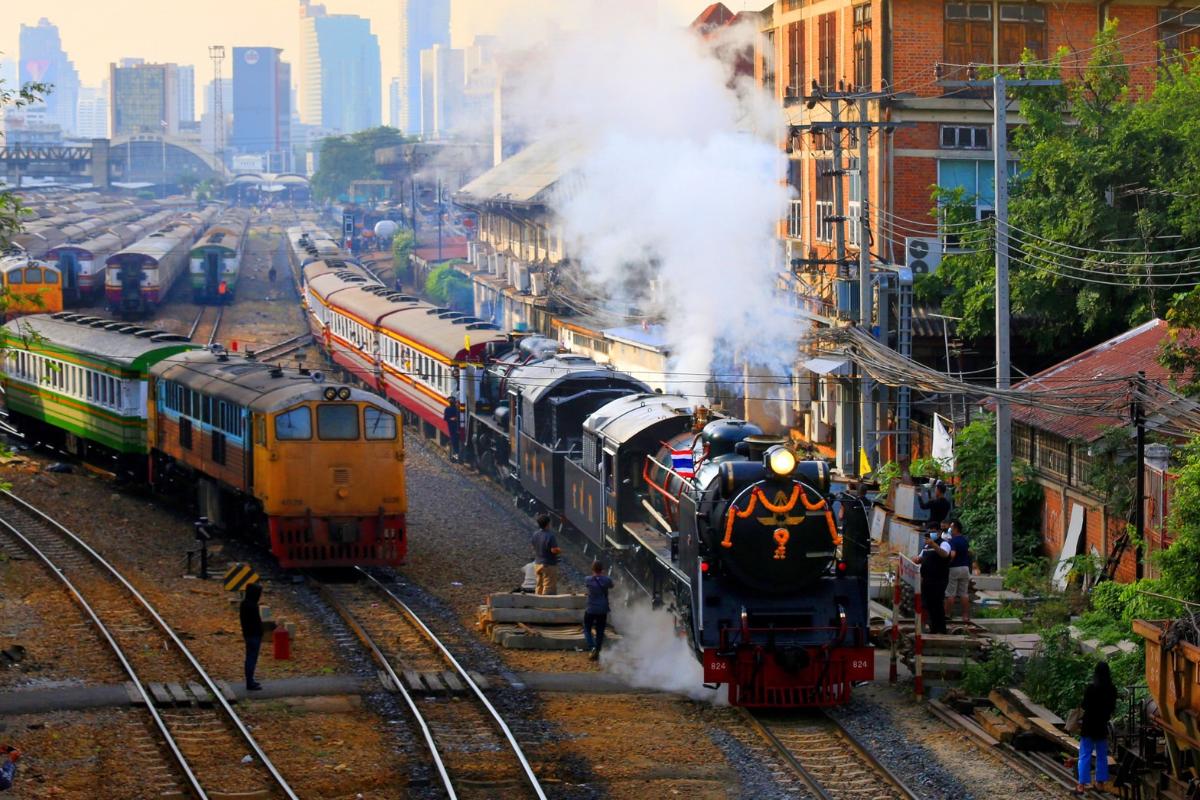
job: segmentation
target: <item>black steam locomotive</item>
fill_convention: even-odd
[[[873,679],[873,652],[867,640],[868,526],[864,504],[848,494],[832,494],[827,464],[817,461],[798,462],[792,452],[748,422],[711,416],[684,397],[653,393],[641,381],[581,356],[558,353],[556,342],[534,337],[489,363],[480,385],[475,410],[469,415],[467,451],[483,471],[492,472],[532,505],[550,508],[641,585],[654,602],[671,608],[703,664],[706,683],[727,684],[730,704],[755,707],[818,707],[847,702],[853,682]]]

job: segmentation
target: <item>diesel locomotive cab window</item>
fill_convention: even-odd
[[[367,406],[364,410],[364,424],[366,439],[371,440],[393,440],[396,435],[396,421],[394,415]]]
[[[317,409],[318,431],[319,438],[323,440],[357,440],[359,436],[359,428],[357,406],[351,405],[320,404]]]
[[[310,439],[312,434],[311,414],[308,407],[299,407],[277,415],[275,419],[275,438],[281,440],[303,440]]]

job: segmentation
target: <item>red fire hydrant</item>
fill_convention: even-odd
[[[276,627],[273,633],[273,651],[274,659],[279,660],[289,660],[291,655],[290,648],[290,639],[287,629],[281,625]]]

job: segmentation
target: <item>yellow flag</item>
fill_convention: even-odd
[[[469,334],[464,334],[464,343],[465,349],[469,352],[471,347]]]
[[[866,452],[864,448],[860,448],[859,469],[859,473],[860,477],[864,477],[872,473],[873,471]]]

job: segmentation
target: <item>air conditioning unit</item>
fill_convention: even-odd
[[[509,259],[507,262],[507,269],[505,275],[507,282],[510,286],[517,287],[518,285],[518,277],[517,273],[520,263],[514,259]]]
[[[512,284],[518,291],[525,292],[530,290],[530,273],[528,265],[519,262],[515,262],[514,277]]]
[[[478,243],[474,241],[467,241],[468,249],[467,259],[471,264],[478,265]]]
[[[493,255],[492,272],[494,276],[501,277],[506,277],[508,268],[507,257],[503,254],[497,253]]]
[[[530,286],[530,291],[533,296],[538,297],[547,295],[548,275],[544,272],[535,272],[529,274]]]

